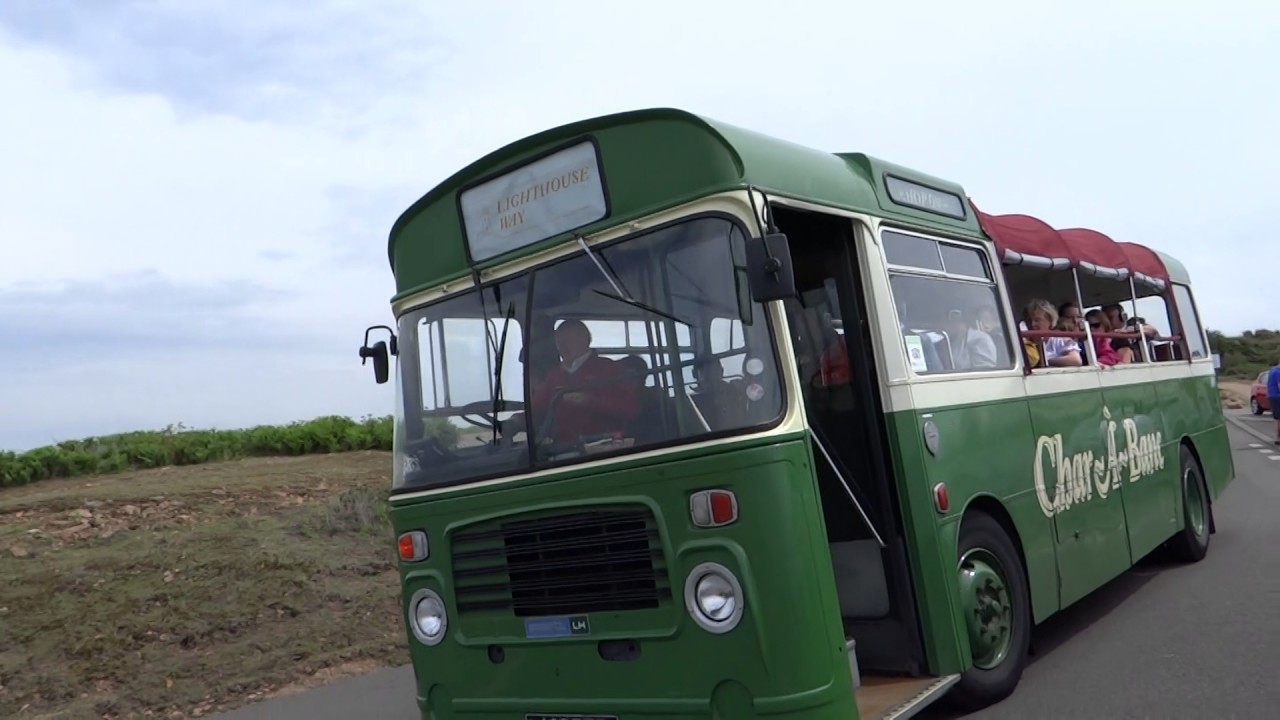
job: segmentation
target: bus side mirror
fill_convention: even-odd
[[[748,239],[746,243],[746,253],[748,277],[752,298],[756,302],[765,303],[773,300],[786,299],[795,296],[795,282],[788,238],[785,233],[766,233],[761,237]]]
[[[390,327],[382,325],[367,327],[364,338],[364,343],[359,350],[359,355],[362,359],[361,366],[365,365],[367,360],[372,359],[374,364],[375,379],[378,384],[383,384],[387,382],[389,377],[389,355],[398,355],[398,347],[397,338],[394,332]],[[369,333],[376,329],[384,329],[388,332],[390,341],[390,350],[385,340],[369,345]]]
[[[362,346],[359,351],[363,366],[368,359],[372,359],[375,373],[375,379],[378,384],[383,384],[387,382],[389,377],[389,361],[387,345],[385,341],[378,341],[371,346]]]

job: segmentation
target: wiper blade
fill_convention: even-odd
[[[599,258],[592,251],[583,236],[577,235],[577,239],[584,252],[593,262],[601,274],[612,286],[616,294],[611,294],[600,290],[592,289],[592,292],[677,322],[694,327],[690,323],[641,301],[636,300],[630,296],[621,285],[620,280],[616,280],[612,274],[606,269]]]
[[[492,442],[496,445],[500,422],[498,418],[498,413],[503,403],[502,396],[502,371],[505,355],[507,334],[511,320],[514,316],[514,302],[510,302],[504,316],[504,323],[502,328],[501,337],[495,350],[495,357],[492,423]],[[486,332],[490,331],[489,326],[486,322]]]
[[[623,297],[593,288],[592,292],[637,308],[689,326],[694,328],[694,325],[674,315],[661,310],[643,302]]]

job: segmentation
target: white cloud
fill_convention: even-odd
[[[652,105],[679,106],[815,147],[868,152],[961,182],[988,212],[1030,212],[1062,226],[1082,225],[1164,249],[1185,260],[1198,282],[1207,325],[1229,331],[1276,324],[1262,293],[1269,240],[1279,101],[1264,91],[1279,57],[1268,36],[1280,12],[1263,1],[1168,9],[1156,3],[1078,3],[1064,10],[1018,3],[881,5],[649,2],[619,16],[591,3],[360,4],[347,0],[244,12],[238,3],[113,3],[86,12],[68,3],[8,3],[0,12],[0,81],[8,110],[0,116],[0,290],[22,283],[56,290],[74,282],[123,283],[152,270],[171,286],[266,288],[283,294],[236,309],[255,318],[252,333],[286,332],[306,339],[303,357],[270,347],[247,359],[242,346],[259,336],[227,324],[227,350],[171,347],[167,356],[77,357],[74,376],[56,360],[43,370],[0,368],[0,447],[181,420],[198,425],[246,424],[330,412],[390,412],[388,386],[376,387],[354,353],[365,325],[389,321],[386,234],[401,209],[463,164],[521,136],[586,116]],[[75,404],[77,420],[57,412],[32,425],[23,416]],[[157,394],[157,381],[193,377]]]

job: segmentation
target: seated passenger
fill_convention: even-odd
[[[1085,328],[1082,311],[1075,301],[1068,300],[1060,304],[1058,308],[1059,320],[1055,329],[1083,332]]]
[[[733,384],[725,382],[723,364],[719,359],[712,357],[703,357],[694,366],[694,372],[697,384],[693,400],[713,431],[742,424],[745,410],[745,393]]]
[[[1125,311],[1119,303],[1112,303],[1101,308],[1114,332],[1140,332],[1148,338],[1157,335],[1157,329],[1146,322],[1144,318],[1138,317],[1127,319]],[[1132,361],[1141,362],[1143,358],[1139,343],[1139,338],[1115,338],[1112,344],[1117,351],[1129,349]]]
[[[639,413],[635,380],[625,376],[625,368],[614,361],[597,355],[590,347],[591,337],[589,329],[580,320],[565,320],[555,331],[555,340],[562,362],[552,367],[532,394],[531,405],[537,427],[546,421],[548,413],[555,413],[550,426],[551,438],[536,438],[540,441],[572,442],[583,436],[622,432]]]
[[[996,346],[990,335],[981,330],[971,326],[966,319],[964,312],[958,309],[953,309],[948,312],[946,322],[947,340],[954,370],[989,369],[998,367]]]
[[[1046,337],[1037,341],[1044,349],[1044,361],[1048,366],[1057,367],[1081,366],[1083,362],[1080,346],[1072,337]],[[1051,303],[1043,299],[1034,299],[1025,306],[1024,313],[1028,329],[1032,331],[1052,331],[1058,323],[1058,313]]]
[[[976,319],[975,325],[978,329],[990,336],[997,349],[997,360],[1000,366],[1004,367],[1008,365],[1008,345],[999,316],[995,307],[988,303],[981,303],[974,312]]]
[[[1130,363],[1132,358],[1132,351],[1130,347],[1125,347],[1117,349],[1112,345],[1113,338],[1101,337],[1095,334],[1093,337],[1095,353],[1097,357],[1099,365],[1106,366]],[[1112,327],[1106,316],[1098,308],[1089,312],[1086,317],[1089,327],[1093,333],[1112,333]]]

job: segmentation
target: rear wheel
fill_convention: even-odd
[[[1026,663],[1030,643],[1031,617],[1025,572],[1016,547],[999,522],[986,513],[976,511],[964,519],[960,529],[958,570],[961,605],[965,619],[973,666],[965,672],[948,696],[950,704],[972,711],[1002,700],[1011,694],[1018,683]]]
[[[1179,452],[1182,501],[1185,527],[1171,538],[1169,547],[1175,557],[1184,562],[1197,562],[1206,555],[1209,547],[1212,521],[1211,508],[1207,487],[1199,464],[1190,449],[1183,445]]]
[[[1251,397],[1250,401],[1251,403],[1251,410],[1254,415],[1262,415],[1264,411],[1262,409],[1257,397]]]

